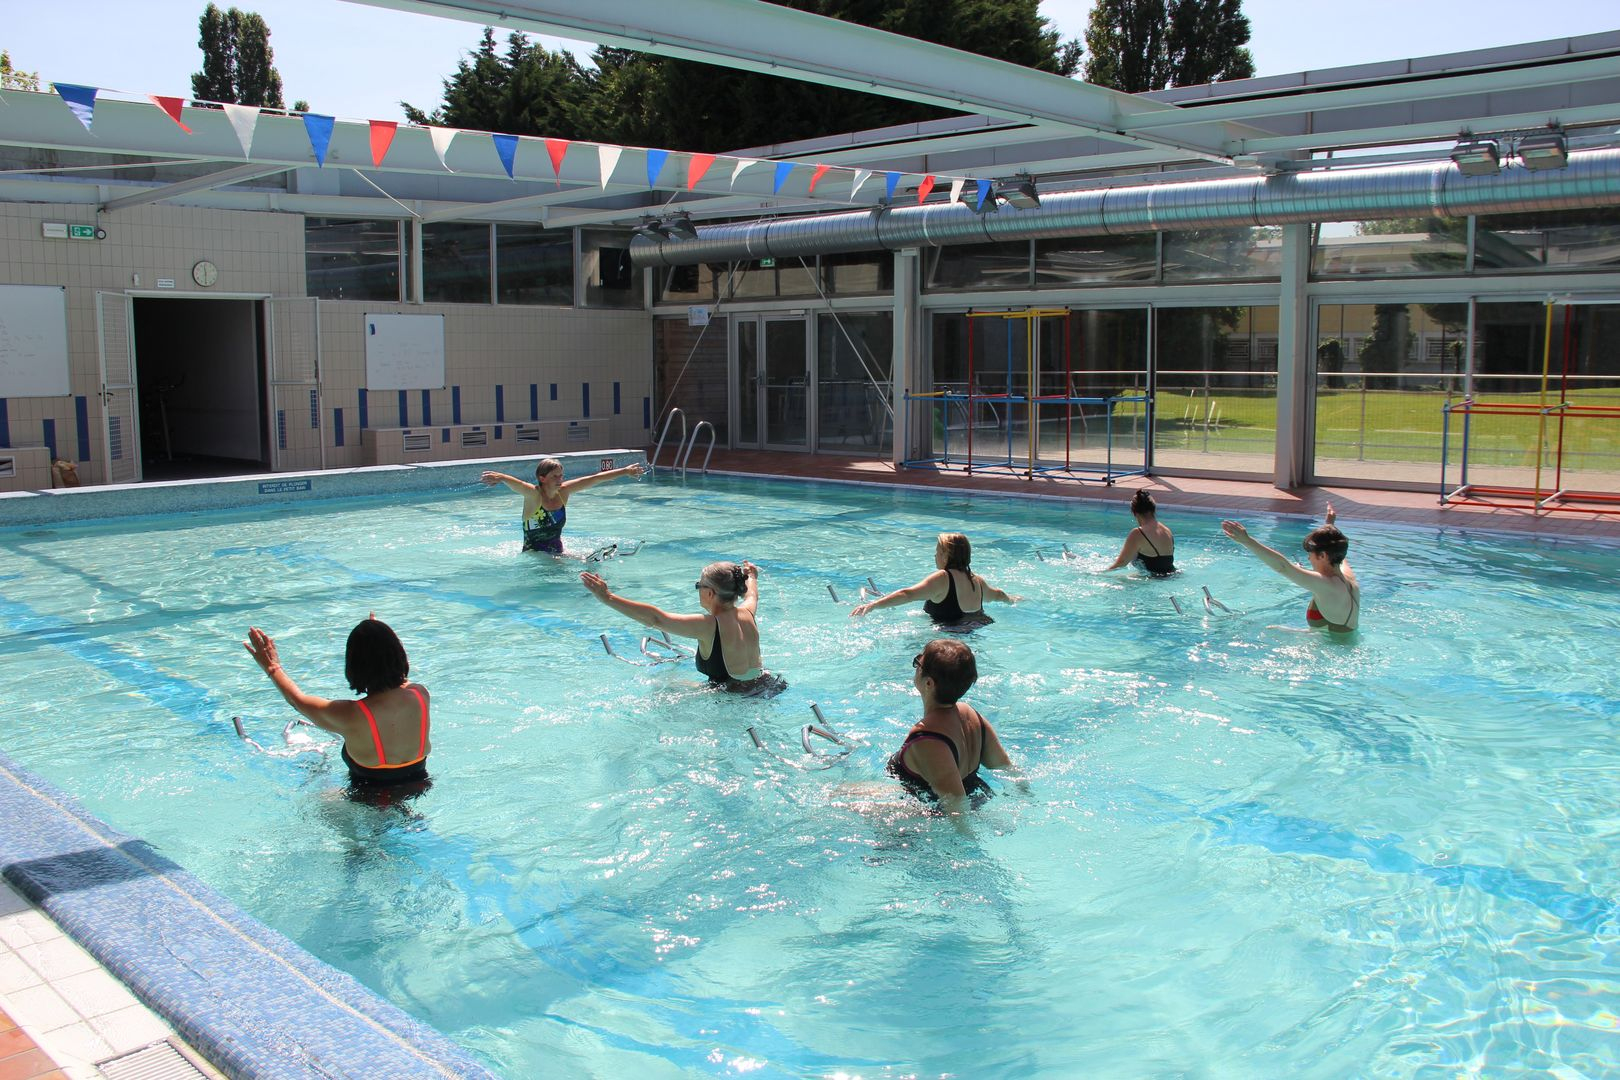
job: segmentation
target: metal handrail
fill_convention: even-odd
[[[683,477],[685,476],[688,460],[701,432],[705,429],[709,430],[710,438],[706,454],[700,471],[706,475],[710,459],[714,450],[717,436],[714,427],[707,420],[700,420],[693,428],[690,440],[686,441],[678,466]]]
[[[678,407],[673,407],[669,411],[652,455],[649,459],[649,466],[652,471],[656,471],[657,465],[657,458],[667,437],[671,425],[676,417],[680,417],[681,425],[681,434],[678,440],[676,450],[677,457],[687,438],[687,426],[684,411]],[[671,470],[675,471],[677,466],[672,459]]]

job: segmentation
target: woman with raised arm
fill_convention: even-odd
[[[675,614],[649,604],[613,594],[605,580],[591,571],[580,574],[582,583],[601,602],[644,626],[697,641],[696,666],[712,683],[734,692],[752,692],[785,684],[763,669],[756,618],[759,569],[751,563],[714,562],[705,568],[695,584],[701,614]]]
[[[343,737],[342,757],[355,787],[388,787],[427,782],[426,758],[430,750],[429,694],[423,686],[408,681],[409,665],[405,650],[393,629],[373,616],[359,623],[349,634],[345,655],[345,678],[353,690],[363,696],[356,700],[331,700],[304,693],[282,667],[273,638],[254,626],[244,646],[293,709],[316,726]]]
[[[1306,613],[1307,624],[1341,634],[1353,631],[1359,626],[1360,585],[1347,560],[1348,540],[1336,526],[1336,512],[1330,503],[1325,514],[1325,524],[1309,533],[1303,543],[1310,568],[1298,566],[1281,553],[1253,539],[1239,522],[1222,521],[1222,528],[1226,535],[1250,550],[1268,567],[1309,591],[1312,597]]]
[[[939,625],[967,628],[989,624],[994,621],[982,610],[986,600],[1014,603],[1018,598],[990,585],[970,569],[971,547],[968,537],[959,533],[939,534],[936,546],[936,570],[914,585],[891,592],[877,599],[852,608],[850,617],[862,617],[870,611],[924,600],[924,611]]]
[[[1104,572],[1116,570],[1135,562],[1149,575],[1162,577],[1176,573],[1173,559],[1174,539],[1170,529],[1157,521],[1155,500],[1147,490],[1143,489],[1135,493],[1129,508],[1137,524],[1127,536],[1119,554],[1111,565],[1104,568]]]
[[[559,554],[563,552],[561,535],[566,519],[566,510],[570,495],[627,475],[640,477],[647,469],[638,462],[621,468],[609,470],[565,481],[563,464],[556,458],[541,459],[536,468],[536,484],[530,484],[507,474],[491,471],[484,471],[479,478],[486,485],[503,484],[523,497],[523,550]]]

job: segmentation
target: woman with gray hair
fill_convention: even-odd
[[[759,568],[746,561],[741,564],[719,561],[706,567],[695,584],[702,614],[685,615],[668,612],[658,607],[614,594],[601,576],[587,571],[580,575],[582,583],[601,602],[646,627],[697,640],[696,666],[701,674],[728,690],[743,692],[756,690],[769,681],[781,682],[763,670],[756,616]]]

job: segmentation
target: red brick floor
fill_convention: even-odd
[[[1309,487],[1283,491],[1266,482],[1175,477],[1130,478],[1109,487],[1098,481],[1041,477],[1031,480],[1003,474],[966,473],[962,468],[896,468],[885,460],[781,452],[716,450],[708,468],[713,473],[855,481],[920,488],[939,488],[1124,502],[1139,488],[1149,489],[1161,506],[1209,508],[1238,515],[1257,512],[1320,516],[1330,500],[1347,528],[1360,520],[1438,527],[1474,528],[1552,536],[1620,539],[1620,515],[1604,515],[1580,510],[1536,511],[1528,505],[1489,507],[1438,503],[1437,492],[1386,491],[1360,488]]]
[[[0,1009],[0,1080],[68,1080],[68,1076],[38,1047],[28,1035],[18,1028],[4,1011]]]

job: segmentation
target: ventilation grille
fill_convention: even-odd
[[[465,447],[484,447],[488,445],[488,432],[482,429],[464,430],[460,434],[460,446]]]
[[[123,460],[122,416],[114,414],[107,416],[109,453],[112,460]]]
[[[585,442],[589,441],[590,437],[590,430],[589,425],[571,425],[567,432],[566,441],[570,443]]]
[[[13,477],[16,475],[16,459],[12,457],[0,457],[0,478]]]
[[[520,426],[515,429],[514,441],[517,443],[529,443],[538,444],[540,441],[540,432],[538,428],[525,428]]]
[[[415,453],[420,454],[431,452],[431,433],[405,433],[402,438],[402,449],[404,453],[409,454]]]
[[[163,1041],[125,1055],[97,1063],[96,1068],[106,1080],[207,1080],[208,1075],[200,1070],[170,1042]]]

